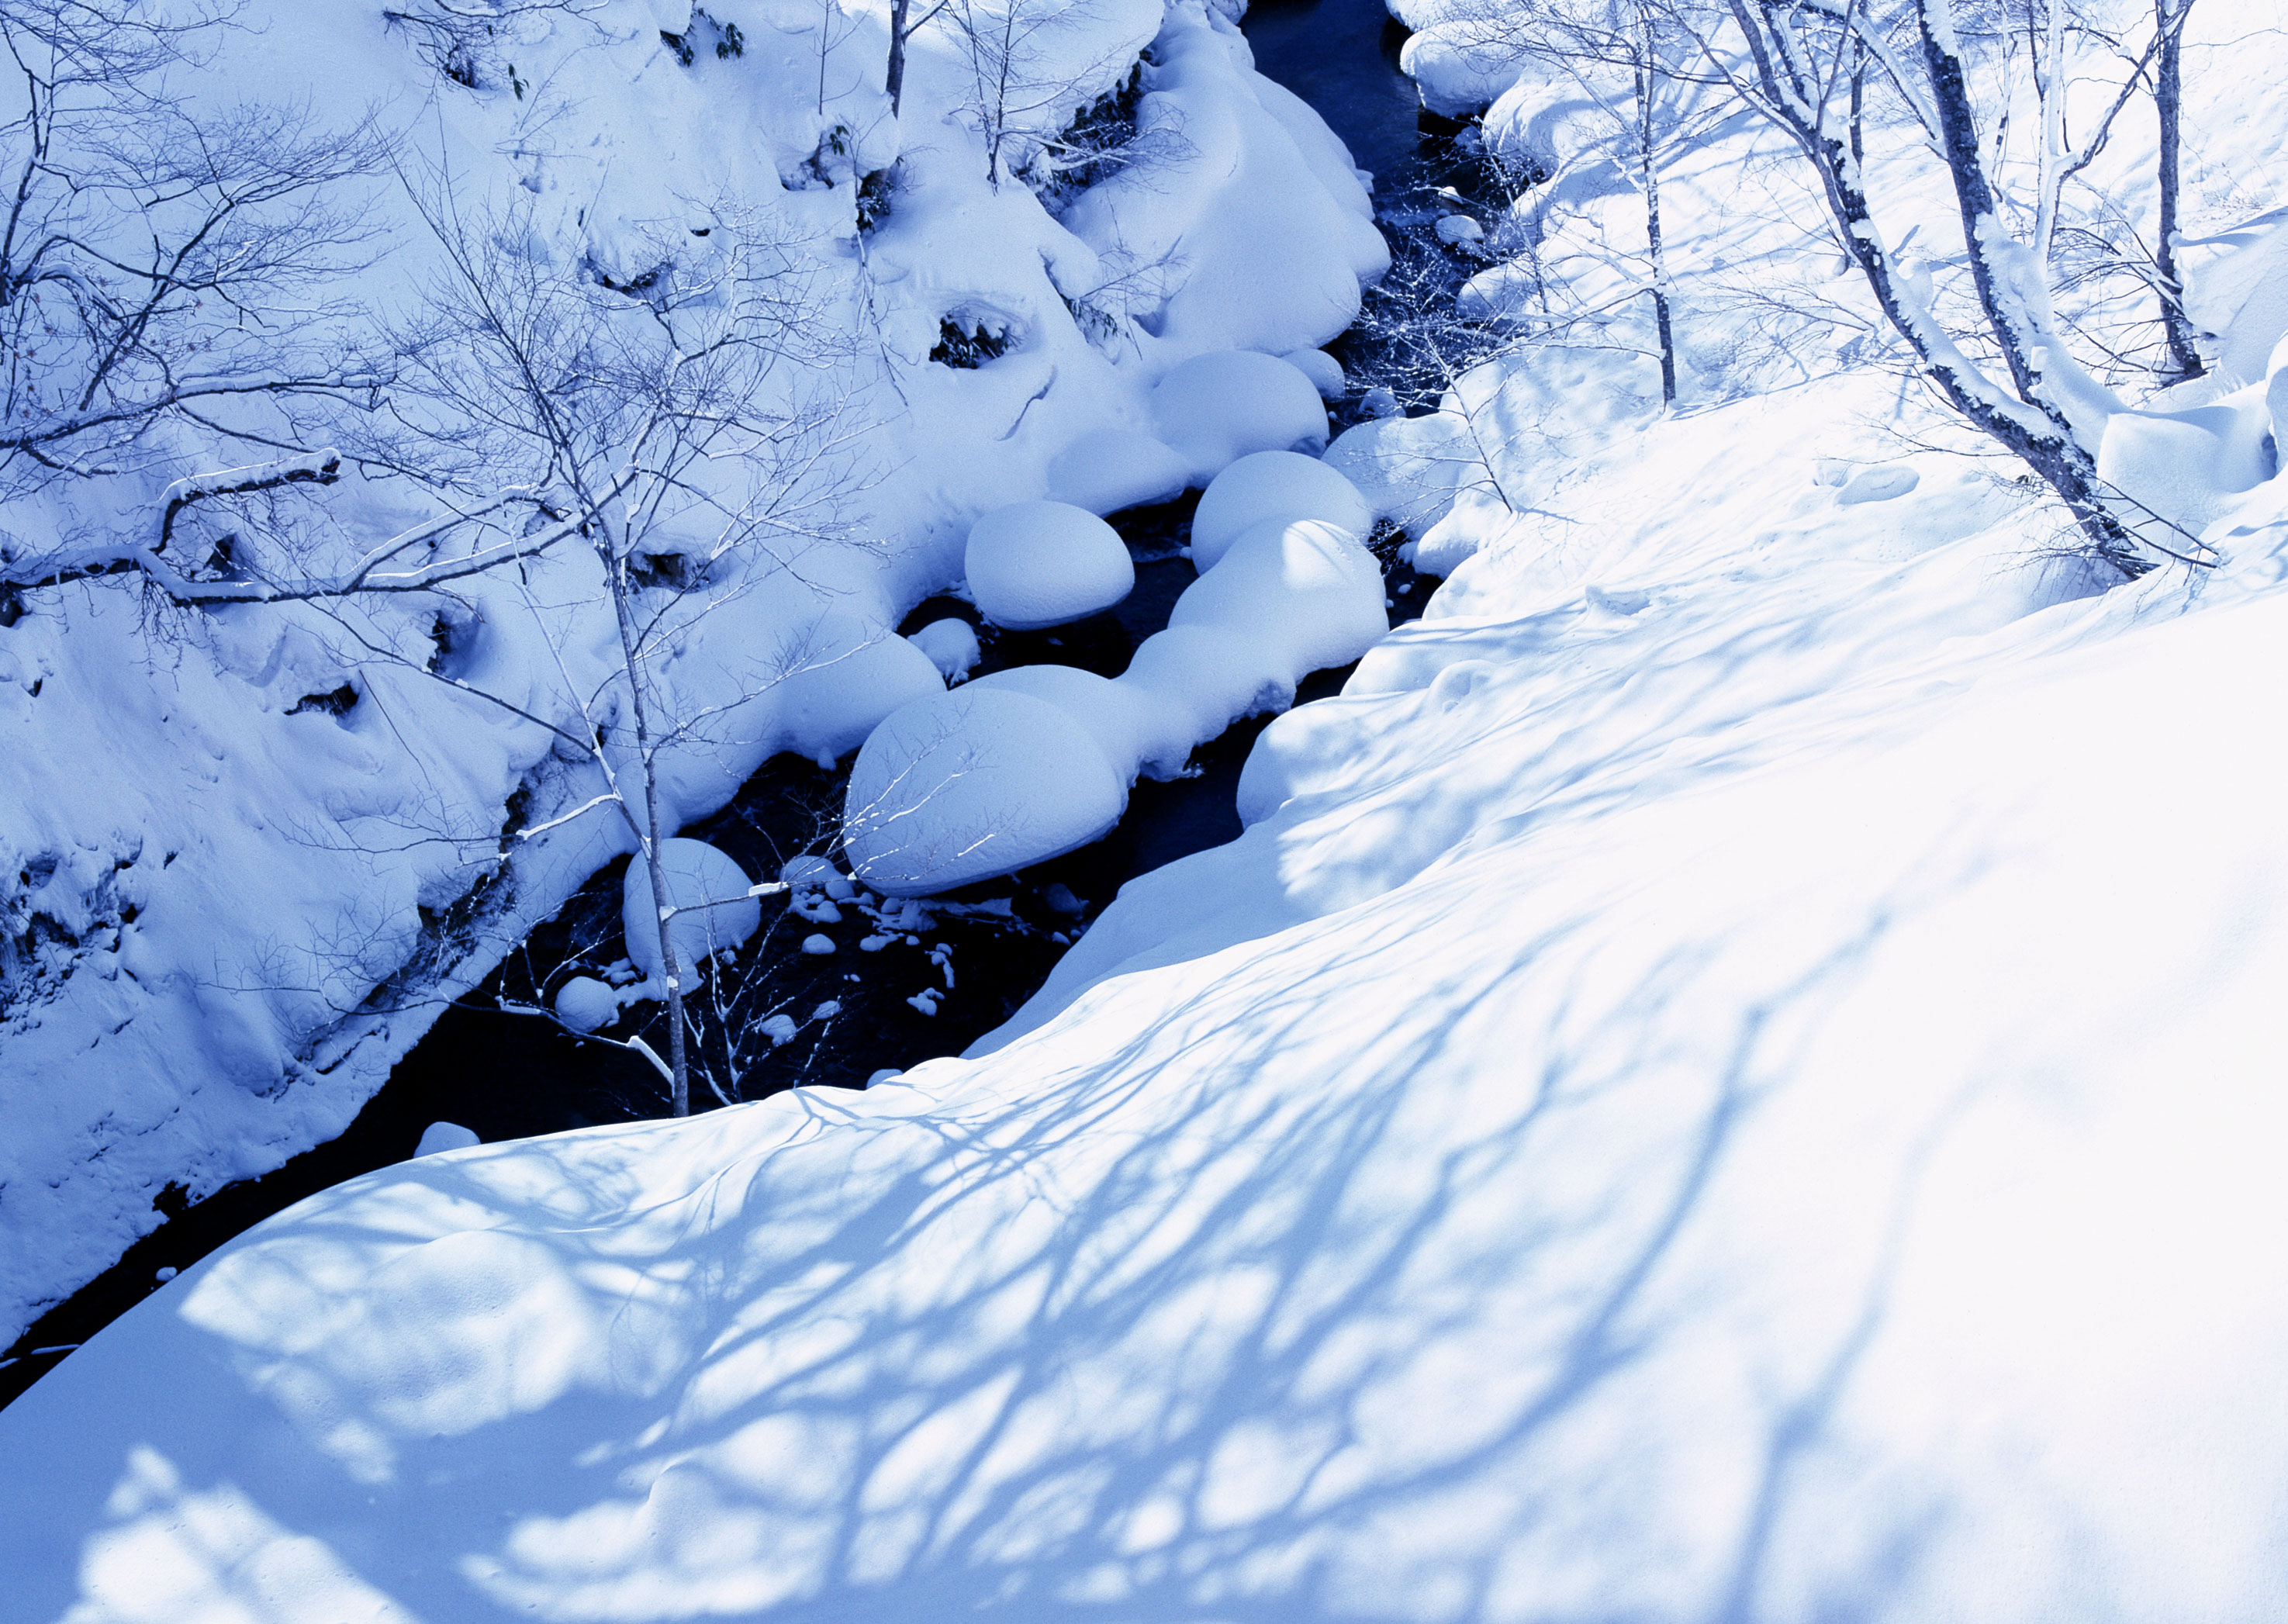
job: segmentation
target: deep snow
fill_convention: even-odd
[[[982,1044],[860,1093],[804,1089],[706,1116],[441,1153],[330,1190],[187,1270],[0,1414],[0,1560],[25,1618],[1466,1620],[2269,1620],[2288,1606],[2280,1507],[2288,1454],[2288,1189],[2276,1176],[2288,900],[2276,812],[2288,771],[2288,482],[2277,471],[2283,324],[2262,290],[2280,236],[2209,178],[2277,172],[2281,123],[2239,103],[2278,78],[2279,40],[2218,8],[2196,63],[2199,228],[2240,239],[2201,267],[2220,350],[2260,370],[2131,406],[2173,434],[2266,412],[2276,460],[2241,489],[2228,432],[2189,470],[2217,564],[2111,589],[2058,554],[2059,518],[2007,465],[1978,455],[1853,335],[1776,345],[1724,287],[1813,276],[1799,236],[1738,208],[1741,174],[1784,193],[1754,130],[1712,131],[1670,178],[1678,258],[1695,268],[1683,409],[1663,415],[1633,310],[1462,382],[1436,416],[1354,429],[1329,456],[1447,578],[1423,620],[1379,641],[1343,693],[1267,727],[1242,780],[1243,838],[1131,883],[1018,1019]],[[1630,196],[1586,168],[1557,186],[1545,259],[1624,289]],[[2125,139],[2100,178],[2125,194],[2149,154]]]
[[[959,579],[969,524],[985,511],[1051,494],[1061,453],[1093,436],[1125,435],[1177,463],[1168,493],[1214,472],[1215,429],[1181,457],[1150,439],[1161,376],[1196,356],[1235,345],[1282,353],[1332,338],[1385,259],[1362,189],[1315,115],[1255,74],[1230,18],[1201,0],[1093,0],[1021,52],[1028,84],[1007,157],[1124,81],[1146,48],[1137,161],[1050,210],[1025,183],[987,184],[974,74],[943,22],[917,36],[899,123],[882,95],[887,4],[727,0],[709,9],[746,43],[686,62],[660,36],[695,26],[683,0],[520,7],[498,24],[473,86],[446,79],[370,0],[251,6],[186,91],[218,107],[249,96],[308,102],[322,122],[376,115],[414,175],[449,174],[464,219],[502,218],[534,266],[634,279],[665,237],[700,257],[734,228],[785,244],[819,309],[813,329],[861,336],[822,375],[847,447],[813,465],[836,528],[802,520],[708,565],[706,588],[673,606],[654,701],[687,730],[662,763],[670,826],[704,816],[774,751],[846,757],[899,704],[941,689],[959,651],[926,652],[894,631],[910,606]],[[149,608],[124,578],[36,594],[0,639],[0,1345],[161,1221],[155,1201],[199,1198],[339,1134],[433,1018],[632,838],[607,807],[599,767],[543,728],[613,710],[618,646],[589,555],[563,552],[515,575],[334,619],[310,606],[242,606],[192,617]],[[144,526],[171,477],[215,465],[211,449],[192,442],[98,498],[11,511],[12,549]],[[436,254],[403,194],[379,180],[359,198],[380,260],[338,292],[351,307],[395,316],[435,271]],[[358,478],[328,496],[322,543],[358,551],[424,517],[400,485]],[[962,370],[927,359],[952,321],[990,323],[1008,340],[1001,358]],[[859,179],[896,162],[887,217],[858,229]],[[1324,414],[1302,374],[1267,355],[1248,356],[1307,398],[1322,437]],[[1276,230],[1259,229],[1263,196],[1278,199]],[[703,558],[703,537],[662,538]]]

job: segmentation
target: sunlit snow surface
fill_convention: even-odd
[[[1076,952],[1032,1033],[856,1096],[806,1090],[705,1117],[431,1157],[322,1195],[189,1271],[0,1414],[0,1557],[24,1618],[808,1618],[2259,1619],[2283,1605],[2288,1187],[2276,1176],[2288,880],[2276,835],[2288,641],[2280,480],[2249,497],[2228,539],[2237,563],[2189,613],[2181,579],[2058,603],[2006,501],[1942,471],[1895,503],[1839,504],[1803,459],[1741,473],[1736,437],[1832,418],[1833,400],[1779,398],[1652,430],[1585,478],[1575,508],[1623,538],[1571,565],[1491,546],[1333,701],[1274,725],[1248,836],[1134,884]],[[1773,533],[1743,549],[1736,520],[1761,510]]]
[[[320,1195],[188,1270],[0,1414],[0,1608],[36,1620],[767,1620],[1749,1621],[2273,1620],[2288,1610],[2288,1183],[2278,1176],[2287,1009],[2288,481],[2192,470],[2221,566],[2104,593],[2054,558],[2058,516],[1942,440],[1879,372],[1854,370],[1656,420],[1641,356],[1545,355],[1463,398],[1505,452],[1471,475],[1450,418],[1356,433],[1332,458],[1382,511],[1427,499],[1421,544],[1453,572],[1424,619],[1377,646],[1345,691],[1267,729],[1241,784],[1245,836],[1131,883],[1020,1018],[965,1060],[941,1060],[862,1094],[804,1090],[704,1116],[431,1156]],[[2278,338],[2242,303],[2233,346],[2268,356]]]

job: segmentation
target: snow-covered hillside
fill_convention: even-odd
[[[670,826],[715,809],[774,750],[846,755],[886,713],[942,681],[894,628],[912,603],[960,578],[962,537],[978,511],[1049,493],[1060,455],[1111,436],[1133,456],[1176,457],[1153,439],[1152,386],[1175,363],[1212,350],[1302,350],[1341,331],[1386,256],[1362,186],[1315,115],[1250,69],[1231,20],[1199,0],[1112,0],[1016,12],[1029,31],[990,118],[966,47],[944,20],[915,34],[898,120],[883,93],[889,5],[798,0],[409,7],[410,17],[489,19],[462,57],[377,0],[251,5],[163,85],[193,111],[306,103],[322,129],[368,120],[385,159],[338,188],[363,234],[320,293],[371,329],[415,321],[444,275],[441,209],[500,267],[599,289],[719,273],[706,256],[735,235],[789,257],[808,335],[857,334],[789,367],[825,423],[795,515],[715,559],[655,702],[697,723],[663,771]],[[620,652],[592,556],[576,549],[410,600],[174,610],[118,576],[24,594],[0,645],[0,1345],[155,1224],[168,1187],[195,1199],[337,1135],[451,996],[632,837],[608,809],[519,838],[597,799],[601,772],[556,733],[613,683]],[[8,505],[6,558],[139,540],[155,527],[172,480],[240,459],[178,426],[108,480],[52,485]],[[301,523],[315,555],[265,562],[330,568],[435,519],[440,503],[370,459],[352,467]],[[989,182],[982,128],[1003,129],[1005,169],[1137,73],[1139,141],[1092,186]],[[931,361],[948,329],[997,334],[1005,353],[967,369]],[[1124,491],[1105,457],[1073,458],[1100,509],[1168,490]],[[724,525],[703,509],[656,546],[704,558]],[[348,412],[343,432],[369,436],[371,414]]]
[[[1472,373],[1435,415],[1356,427],[1329,453],[1449,573],[1424,615],[1370,651],[1342,693],[1272,724],[1242,780],[1243,838],[1132,882],[1018,1019],[976,1048],[860,1093],[803,1089],[706,1115],[433,1155],[317,1196],[191,1268],[0,1413],[0,1563],[24,1619],[1465,1620],[2267,1620],[2287,1610],[2288,1186],[2277,1176],[2288,907],[2276,806],[2288,774],[2288,312],[2276,203],[2284,38],[2218,5],[2189,90],[2197,308],[2228,365],[2207,384],[2122,401],[2122,447],[2196,450],[2139,479],[2214,559],[2107,587],[2055,503],[1916,391],[1839,286],[1835,333],[1750,294],[1836,283],[1773,132],[1746,119],[1706,125],[1670,176],[1685,389],[1667,411],[1625,278],[1631,194],[1584,163],[1537,248],[1588,289],[1569,335]],[[1939,233],[1950,202],[1902,178],[1888,229]],[[2150,154],[2126,135],[2103,158],[2125,192]],[[1512,95],[1482,63],[1454,100]]]

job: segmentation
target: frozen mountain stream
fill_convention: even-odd
[[[1235,787],[1266,716],[1243,720],[1196,751],[1187,777],[1137,782],[1117,828],[1094,844],[1012,877],[955,891],[925,933],[885,933],[877,915],[840,902],[838,920],[801,916],[774,899],[746,968],[715,985],[716,1008],[698,1011],[743,1098],[801,1084],[863,1085],[870,1076],[957,1052],[1006,1019],[1039,987],[1072,939],[1129,879],[1238,836]],[[664,1085],[627,1049],[584,1042],[543,1020],[504,1012],[502,1004],[544,1000],[570,962],[601,966],[618,957],[623,862],[612,864],[510,956],[472,997],[447,1010],[344,1134],[261,1177],[230,1185],[194,1206],[171,1188],[158,1204],[170,1220],[26,1332],[0,1371],[1,1404],[170,1276],[252,1224],[315,1192],[409,1155],[432,1122],[459,1122],[489,1142],[663,1114]],[[1387,234],[1422,233],[1430,215],[1403,206],[1408,186],[1446,178],[1413,86],[1396,66],[1402,33],[1378,0],[1259,0],[1244,22],[1260,70],[1309,100],[1371,173]],[[1024,665],[1061,664],[1116,677],[1139,643],[1165,626],[1175,599],[1197,575],[1185,558],[1196,491],[1176,502],[1111,515],[1136,565],[1135,590],[1111,611],[1045,632],[983,631],[977,677]],[[683,832],[727,851],[754,877],[774,877],[788,858],[827,848],[851,764],[829,771],[786,754],[767,762],[723,811]],[[1418,614],[1430,584],[1389,559],[1394,536],[1383,543],[1393,625]],[[945,618],[979,619],[966,603],[937,598],[919,605],[899,629],[907,635]],[[1299,704],[1339,692],[1349,668],[1318,672],[1297,690]],[[665,1050],[662,1007],[645,1003],[641,1033]],[[1358,387],[1334,412],[1337,429],[1356,419]],[[719,1100],[695,1073],[695,1112]]]

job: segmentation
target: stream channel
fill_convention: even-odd
[[[932,899],[926,930],[886,930],[876,910],[841,901],[839,920],[799,916],[778,899],[765,902],[763,928],[730,969],[708,977],[694,1001],[704,1031],[694,1051],[693,1111],[722,1104],[702,1069],[748,1100],[797,1085],[863,1086],[870,1075],[955,1053],[1010,1017],[1042,983],[1064,949],[1130,878],[1240,835],[1234,797],[1242,764],[1268,717],[1243,721],[1195,752],[1188,777],[1136,784],[1120,825],[1096,844],[1019,875]],[[409,1157],[429,1123],[457,1121],[487,1142],[667,1114],[665,1082],[632,1050],[578,1039],[544,1019],[502,1012],[502,1001],[538,1001],[578,968],[593,973],[620,956],[621,861],[599,873],[463,1002],[449,1007],[342,1135],[261,1177],[234,1184],[192,1205],[171,1185],[156,1203],[168,1218],[107,1271],[43,1317],[0,1359],[0,1406],[170,1276],[266,1216],[340,1181]],[[1425,113],[1396,60],[1404,33],[1379,0],[1255,0],[1243,22],[1260,70],[1309,101],[1377,180],[1378,218],[1401,253],[1439,254],[1428,226],[1445,210],[1432,188],[1468,183],[1471,166],[1450,139],[1458,127]],[[1110,515],[1138,566],[1135,590],[1109,613],[1042,633],[981,632],[981,674],[1017,665],[1055,662],[1116,677],[1137,643],[1160,629],[1195,572],[1182,553],[1197,492],[1176,502]],[[783,754],[765,764],[724,810],[682,832],[722,848],[756,878],[771,878],[796,854],[828,852],[846,775]],[[1380,535],[1393,625],[1418,614],[1432,584],[1389,558],[1401,536]],[[1374,369],[1354,334],[1329,346],[1355,375],[1352,400],[1334,408],[1337,431],[1357,420],[1357,377]],[[662,1006],[641,1003],[613,1036],[640,1029],[663,1054],[667,1047]],[[902,633],[950,614],[977,621],[966,603],[935,598],[917,607]],[[1338,693],[1348,669],[1318,672],[1299,688],[1299,704]],[[781,1014],[796,1024],[792,1037],[775,1042],[762,1023]],[[802,939],[822,933],[836,943],[832,954],[803,953]]]

